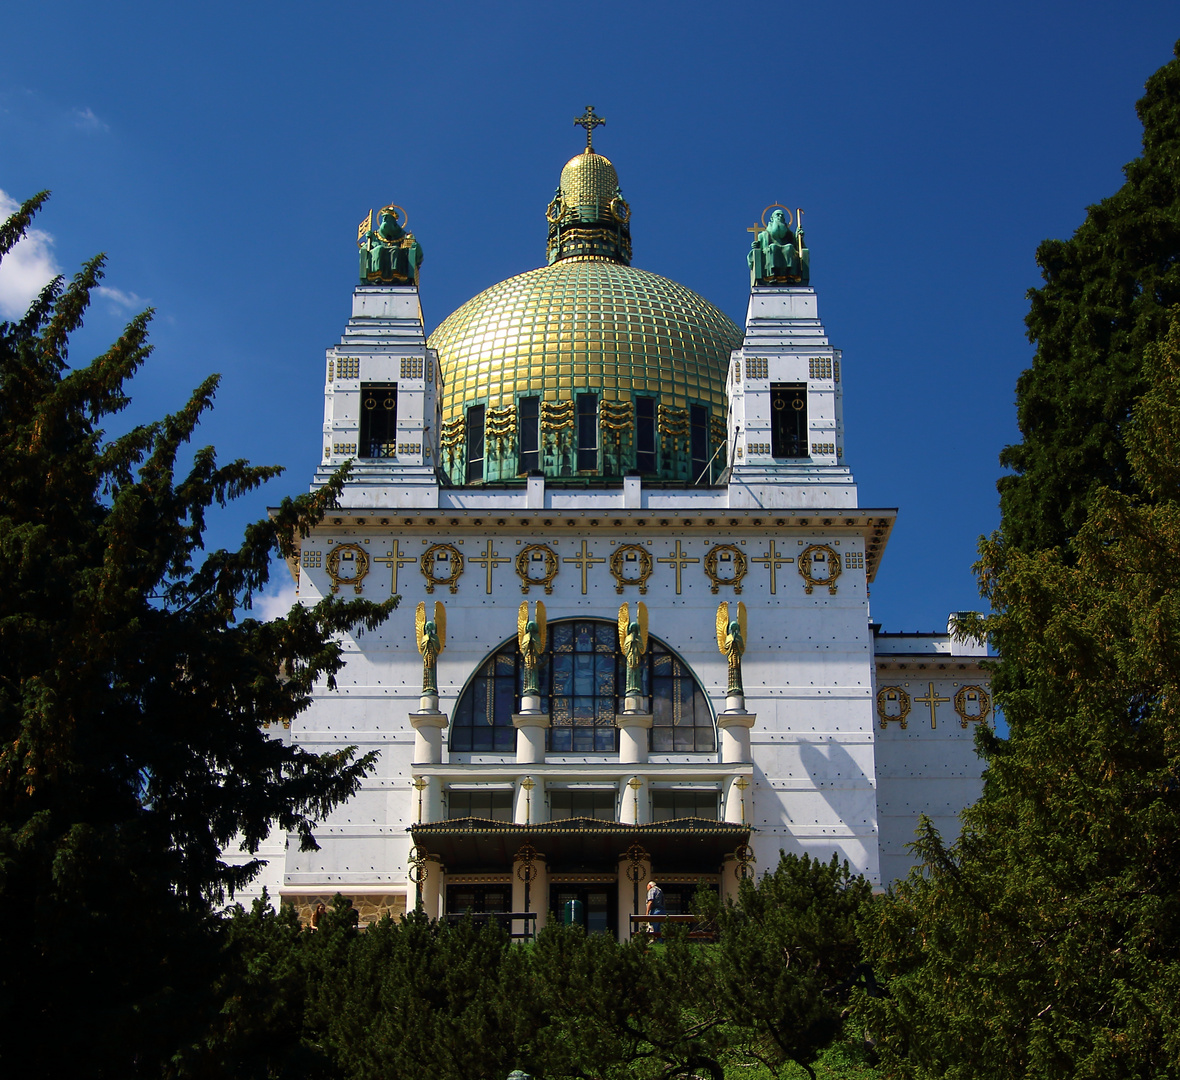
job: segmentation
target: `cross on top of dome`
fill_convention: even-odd
[[[575,126],[583,126],[586,131],[587,145],[586,152],[593,153],[592,140],[592,132],[595,127],[605,125],[605,118],[595,115],[593,105],[588,105],[584,114],[573,121]]]

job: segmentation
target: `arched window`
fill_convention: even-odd
[[[618,749],[618,734],[613,717],[623,708],[626,668],[617,640],[617,625],[603,620],[581,619],[549,623],[547,650],[542,662],[539,682],[543,709],[551,716],[546,748],[555,753],[610,752]],[[645,696],[650,696],[653,719],[649,748],[655,753],[712,752],[717,748],[714,719],[707,697],[687,665],[661,642],[652,637],[641,674]],[[518,709],[524,672],[515,640],[508,641],[484,661],[464,689],[452,717],[450,747],[453,752],[513,753],[516,746],[511,714]]]

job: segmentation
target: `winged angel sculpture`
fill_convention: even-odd
[[[626,697],[637,697],[643,694],[640,665],[648,646],[648,612],[645,604],[641,601],[637,603],[637,613],[635,621],[630,621],[628,604],[624,603],[620,606],[618,617],[618,637],[620,649],[626,661]]]
[[[541,659],[545,651],[547,642],[547,629],[546,612],[543,602],[537,600],[534,619],[528,619],[528,601],[522,601],[518,613],[518,646],[523,660],[524,674],[522,696],[539,696],[539,671]]]
[[[427,619],[427,608],[425,602],[418,602],[415,620],[417,647],[423,658],[423,679],[422,694],[437,696],[437,657],[445,649],[446,629],[445,609],[440,601],[434,603],[434,619]]]
[[[741,657],[745,650],[747,619],[746,606],[741,602],[737,602],[734,620],[730,619],[730,606],[728,601],[724,601],[719,604],[716,620],[717,643],[720,653],[726,657],[728,664],[728,675],[727,696],[744,696],[741,669]]]

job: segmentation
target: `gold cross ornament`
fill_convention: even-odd
[[[581,570],[581,589],[582,595],[587,595],[587,573],[593,564],[605,563],[607,559],[600,557],[594,557],[589,553],[586,540],[582,539],[581,551],[571,557],[564,557],[562,561],[576,565]]]
[[[484,552],[477,556],[471,558],[472,562],[484,566],[486,573],[486,593],[490,595],[492,588],[493,570],[501,563],[512,561],[509,557],[500,555],[493,550],[493,540],[489,538]]]
[[[400,552],[398,539],[392,541],[392,550],[384,556],[374,558],[373,562],[390,564],[392,569],[391,593],[396,593],[398,588],[398,572],[402,565],[418,561],[416,557],[404,555]]]
[[[605,125],[605,118],[594,115],[594,106],[588,105],[584,114],[580,117],[574,119],[575,126],[582,126],[586,129],[587,145],[587,152],[593,152],[592,143],[592,133],[594,128]]]
[[[657,558],[656,562],[674,565],[676,574],[676,594],[681,595],[681,577],[683,569],[687,564],[700,563],[700,558],[690,557],[681,550],[681,541],[677,539],[674,553],[670,556]]]
[[[938,704],[949,702],[951,698],[936,696],[932,682],[928,682],[928,693],[926,697],[916,697],[912,700],[919,703],[926,704],[929,706],[932,729],[936,727],[936,709]]]
[[[772,539],[769,543],[769,549],[762,557],[752,558],[752,562],[759,563],[767,567],[770,574],[770,594],[777,594],[777,570],[784,564],[794,563],[794,559],[776,551],[775,543]]]

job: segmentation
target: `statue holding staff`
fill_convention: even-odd
[[[727,697],[740,696],[744,697],[741,669],[741,657],[745,650],[747,617],[746,608],[743,602],[737,602],[735,616],[731,622],[729,602],[724,601],[719,604],[716,619],[716,632],[719,651],[726,657],[728,664],[728,674]]]
[[[645,604],[641,601],[637,603],[637,615],[634,621],[630,620],[628,604],[624,603],[620,606],[618,617],[618,637],[620,649],[626,661],[626,680],[625,697],[629,698],[642,696],[641,660],[647,651],[648,641],[648,612]]]
[[[528,619],[528,601],[522,601],[518,613],[518,647],[523,660],[524,674],[522,693],[523,697],[540,696],[539,683],[539,666],[546,647],[547,639],[546,611],[543,602],[536,601],[535,619]]]
[[[427,619],[427,610],[425,602],[418,602],[415,621],[417,647],[423,658],[423,678],[422,695],[429,695],[437,697],[437,657],[445,649],[446,627],[445,610],[441,601],[435,601],[433,619]]]

